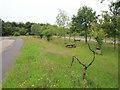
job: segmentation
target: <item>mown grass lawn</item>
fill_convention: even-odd
[[[83,68],[77,61],[75,61],[72,68],[70,68],[71,61],[73,54],[77,57],[83,62],[87,64],[92,60],[92,54],[91,52],[84,41],[77,42],[77,48],[66,48],[64,44],[63,39],[58,38],[54,38],[52,42],[48,42],[44,39],[41,39],[33,37],[29,36],[31,37],[22,37],[24,41],[24,44],[21,50],[19,55],[16,60],[16,62],[11,70],[8,75],[3,82],[3,88],[53,88],[113,88],[118,87],[118,54],[117,50],[114,50],[111,44],[104,44],[103,47],[103,54],[101,55],[96,55],[96,58],[93,64],[88,68],[87,72],[87,76],[85,81],[82,80],[82,76]],[[91,41],[92,48],[95,49],[95,43]]]

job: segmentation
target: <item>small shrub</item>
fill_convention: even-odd
[[[26,36],[29,36],[29,33],[26,33]]]
[[[47,29],[49,30],[42,31],[44,32],[42,34],[46,37],[47,41],[50,41],[52,37],[53,34],[52,34],[51,30]]]
[[[15,36],[20,36],[20,33],[19,32],[15,32],[14,35]]]
[[[40,34],[39,35],[41,39],[43,38],[43,34],[42,33]]]

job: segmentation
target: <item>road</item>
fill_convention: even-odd
[[[16,57],[19,53],[21,47],[23,43],[23,40],[19,38],[17,39],[16,40],[9,48],[8,48],[4,51],[2,53],[2,80],[3,80],[12,66],[15,62]]]
[[[107,41],[103,40],[103,42],[109,43],[113,43],[113,40],[105,40]],[[85,41],[85,38],[78,37],[76,38],[75,39],[78,39]],[[91,38],[91,41],[95,41],[96,43],[96,40]],[[116,43],[120,43],[120,41],[116,41]],[[72,37],[69,39],[74,39],[73,37]],[[69,38],[70,37],[66,37],[68,40]],[[90,38],[86,39],[89,40],[89,39]],[[64,38],[63,36],[62,38]]]
[[[13,44],[15,40],[13,39],[4,39],[0,41],[0,46],[1,44],[0,49],[0,53],[1,53],[5,50],[11,45]]]

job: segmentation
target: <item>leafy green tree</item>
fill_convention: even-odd
[[[83,7],[79,9],[77,15],[76,16],[74,15],[72,19],[72,25],[71,30],[72,28],[73,32],[77,32],[80,33],[81,31],[85,31],[85,40],[87,44],[87,37],[89,32],[88,32],[90,27],[90,23],[94,21],[96,19],[95,12],[93,12],[92,8],[86,7],[88,6],[83,6]]]
[[[113,23],[113,27],[114,29],[112,31],[112,35],[114,39],[114,49],[116,49],[116,39],[119,34],[120,34],[119,31],[119,23],[120,21],[119,20],[120,16],[119,18],[120,14],[120,1],[115,1],[117,2],[112,2],[110,6],[111,22]]]

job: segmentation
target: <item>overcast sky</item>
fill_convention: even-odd
[[[67,12],[67,13],[71,18],[71,16],[76,14],[79,8],[85,5],[92,8],[93,10],[97,12],[97,14],[100,14],[101,12],[101,10],[108,10],[108,7],[109,1],[107,1],[107,0],[102,3],[100,3],[100,0],[0,0],[0,18],[5,21],[9,21],[24,22],[31,21],[29,22],[46,23],[55,24],[57,14],[59,13],[59,9],[61,9]]]

